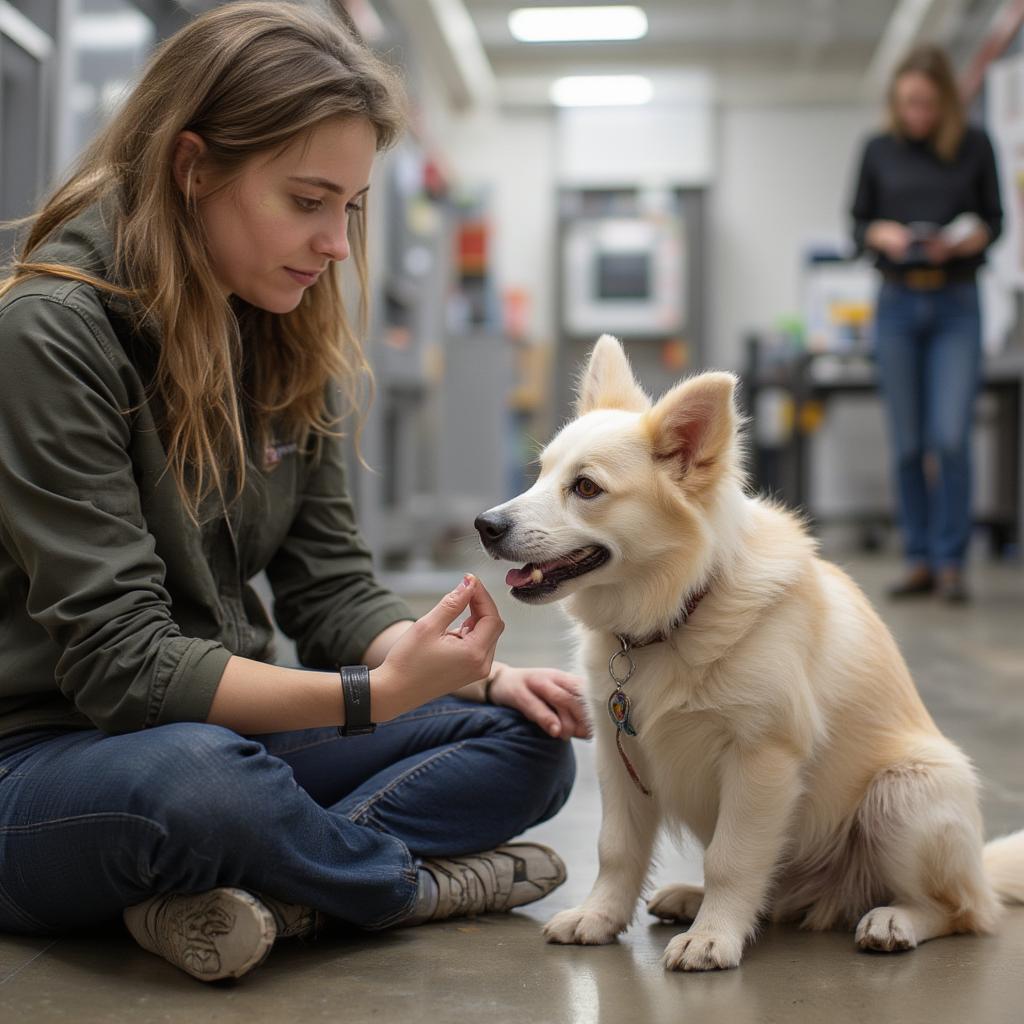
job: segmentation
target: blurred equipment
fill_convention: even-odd
[[[873,360],[866,352],[806,351],[792,333],[781,330],[748,337],[748,362],[744,377],[744,391],[753,444],[751,467],[754,486],[809,514],[818,527],[838,525],[854,528],[864,549],[879,547],[892,520],[891,463],[889,443]],[[1001,554],[1019,547],[1024,521],[1021,439],[1024,402],[1024,362],[1016,352],[991,357],[986,363],[972,442],[975,485],[973,507],[974,523],[986,529],[992,553]]]
[[[801,286],[807,348],[814,352],[848,352],[867,353],[871,347],[870,333],[874,313],[875,293],[877,289],[876,272],[865,262],[844,258],[839,252],[828,248],[811,250],[805,258]]]
[[[430,592],[450,586],[450,577],[434,569],[445,544],[469,535],[475,515],[507,497],[511,463],[518,464],[519,452],[506,397],[514,385],[514,351],[505,338],[493,264],[488,194],[450,188],[439,163],[416,137],[409,134],[393,152],[381,158],[382,185],[373,189],[385,201],[374,209],[374,225],[383,236],[371,241],[372,279],[384,286],[375,290],[369,353],[376,382],[376,396],[367,420],[363,448],[373,473],[353,470],[349,484],[356,496],[361,528],[390,585],[408,592]]]
[[[689,255],[699,251],[703,198],[701,189],[639,188],[629,189],[562,189],[558,200],[561,270],[559,395],[566,408],[571,400],[573,378],[597,336],[608,331],[625,342],[639,380],[650,392],[661,393],[697,364],[702,333],[701,264]]]
[[[123,0],[0,0],[0,221],[24,217],[34,209],[44,189],[64,173],[117,106],[128,85],[157,40],[175,31],[189,16],[175,0],[148,0],[136,3]],[[0,228],[0,257],[5,260],[15,239],[15,230]]]
[[[563,325],[567,333],[583,335],[603,333],[654,335],[675,333],[681,329],[686,302],[685,255],[680,220],[663,214],[573,220],[566,224],[563,251],[565,292]]]
[[[438,403],[444,368],[444,296],[450,269],[451,226],[449,209],[424,146],[410,134],[383,160],[377,173],[385,180],[373,189],[378,203],[374,224],[384,237],[371,240],[372,278],[378,285],[373,294],[372,329],[368,352],[376,383],[376,396],[366,422],[363,450],[374,473],[352,471],[350,485],[357,501],[361,528],[371,549],[384,565],[430,564],[437,501]]]
[[[49,137],[51,133],[51,115],[46,86],[52,73],[54,42],[53,36],[5,0],[0,0],[0,165],[0,221],[24,216],[30,212],[42,182],[48,180],[51,169]],[[14,231],[0,229],[0,262],[7,263],[14,238]]]

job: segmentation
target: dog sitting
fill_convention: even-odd
[[[686,829],[704,848],[704,888],[674,884],[655,893],[647,908],[660,919],[693,923],[669,942],[663,960],[670,970],[734,968],[764,915],[816,929],[853,928],[860,948],[893,951],[956,932],[990,932],[1000,918],[1000,900],[1024,902],[1024,831],[983,846],[975,773],[967,757],[941,734],[924,707],[892,636],[857,586],[841,570],[818,557],[815,544],[796,515],[744,492],[732,374],[707,372],[682,382],[653,405],[636,381],[619,342],[605,334],[594,347],[578,393],[577,416],[546,447],[537,481],[527,492],[481,515],[475,523],[489,555],[526,564],[505,578],[517,600],[537,604],[563,600],[576,628],[594,728],[602,804],[598,878],[583,905],[557,914],[543,930],[551,943],[607,944],[628,926],[644,885],[659,827]]]

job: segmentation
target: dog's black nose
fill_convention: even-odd
[[[482,514],[476,518],[474,525],[484,543],[492,543],[498,541],[507,533],[510,526],[509,520],[499,514],[488,512]]]

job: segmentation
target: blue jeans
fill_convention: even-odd
[[[575,768],[570,742],[553,739],[511,709],[445,697],[383,724],[370,736],[342,738],[333,727],[245,737],[221,726],[179,722],[114,737],[95,730],[27,733],[0,740],[0,930],[40,935],[99,923],[158,892],[202,892],[216,886],[236,886],[314,908],[357,926],[382,929],[411,915],[418,887],[417,857],[485,851],[556,813],[570,794]]]
[[[914,290],[893,282],[884,282],[879,292],[876,315],[876,352],[881,390],[887,407],[906,557],[909,562],[935,568],[958,567],[963,563],[971,529],[971,475],[970,452],[974,402],[979,388],[981,369],[981,329],[978,290],[975,282],[952,283],[934,291]],[[932,453],[938,465],[938,477],[930,487],[925,472],[924,453]]]

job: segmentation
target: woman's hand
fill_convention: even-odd
[[[371,697],[374,721],[385,721],[490,674],[496,645],[505,626],[492,599],[477,577],[467,575],[456,589],[442,598],[434,608],[410,626],[392,646],[382,664],[371,671]],[[450,626],[468,606],[471,615],[458,630],[449,630]]]
[[[938,265],[944,264],[957,254],[957,247],[950,245],[940,234],[925,241],[924,246],[925,255],[930,263]]]
[[[582,694],[583,681],[577,676],[549,668],[516,668],[502,664],[497,668],[489,692],[490,702],[515,708],[554,737],[568,738],[572,737],[589,738],[591,733]]]
[[[949,258],[955,257],[959,258],[973,256],[982,251],[987,247],[991,239],[991,233],[988,227],[983,223],[978,223],[969,234],[950,248]]]
[[[865,241],[870,247],[882,252],[893,262],[902,262],[906,257],[911,241],[910,230],[904,225],[894,221],[881,220],[873,222],[868,228],[865,237]]]

